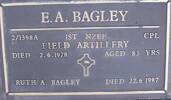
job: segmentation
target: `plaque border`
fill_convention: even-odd
[[[9,3],[1,3],[0,10],[0,19],[1,37],[2,47],[3,65],[5,85],[5,92],[7,95],[20,96],[42,96],[57,95],[61,96],[70,95],[111,95],[134,94],[164,94],[167,92],[168,88],[168,81],[169,75],[168,77],[169,69],[169,56],[170,38],[170,31],[171,33],[170,26],[171,16],[170,12],[171,2],[168,1],[170,0],[150,0],[134,1],[136,0],[130,1],[121,1],[118,0],[114,1],[80,1],[62,2],[55,1],[53,2],[27,2]],[[23,6],[40,5],[49,5],[66,4],[87,4],[112,3],[151,3],[149,2],[156,3],[167,3],[167,7],[166,27],[166,35],[165,40],[166,38],[165,45],[165,64],[164,81],[164,85],[163,90],[143,91],[126,91],[108,92],[11,92],[9,91],[8,80],[8,65],[6,59],[6,52],[4,35],[5,31],[4,22],[3,7],[14,6]]]
[[[166,20],[167,18],[166,22],[166,26],[167,24],[166,29],[166,56],[165,54],[166,58],[165,75],[165,89],[167,92],[168,89],[169,80],[168,82],[169,75],[168,77],[169,73],[169,55],[170,51],[169,53],[170,45],[170,36],[171,32],[170,34],[171,30],[170,28],[171,20],[171,12],[170,14],[171,10],[171,2],[167,2],[167,16]]]
[[[2,3],[2,6],[5,6],[3,7],[8,6],[22,6],[37,5],[54,5],[59,4],[57,5],[62,4],[93,4],[108,3],[148,3],[152,2],[154,3],[165,2],[169,2],[169,0],[137,0],[139,1],[134,0],[130,0],[124,1],[118,0],[112,1],[114,0],[108,0],[104,1],[106,0],[103,1],[99,0],[101,1],[95,0],[91,0],[93,1],[69,1],[71,2],[65,1],[58,1],[44,2],[31,2],[33,1],[29,2],[21,2],[13,3],[15,2],[7,3]]]

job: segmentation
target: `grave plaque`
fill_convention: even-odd
[[[1,4],[0,12],[1,14],[1,37],[3,66],[4,88],[5,93],[11,96],[30,95],[52,95],[65,96],[98,95],[141,94],[165,94],[168,88],[169,46],[169,34],[170,4],[165,1],[146,1],[141,1],[73,1],[69,2],[65,1],[61,2],[56,1],[44,2],[5,2]]]

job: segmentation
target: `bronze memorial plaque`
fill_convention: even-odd
[[[146,98],[166,98],[166,94],[168,93],[169,69],[170,21],[170,2],[166,0],[122,0],[118,1],[114,0],[106,1],[92,1],[41,1],[33,0],[31,1],[25,0],[18,2],[10,0],[4,1],[1,4],[0,10],[1,32],[1,39],[2,53],[1,60],[2,70],[1,74],[2,86],[1,92],[2,100],[28,100],[27,97],[32,98],[30,100],[57,100],[51,98],[64,97],[60,100],[69,100],[72,98],[85,98],[91,95],[93,99],[102,97],[109,98]],[[45,99],[41,96],[45,96]],[[36,97],[40,99],[35,99]]]

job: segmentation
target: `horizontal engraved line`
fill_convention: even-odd
[[[47,30],[77,30],[92,29],[125,29],[123,28],[128,29],[137,29],[152,28],[160,28],[160,26],[128,26],[124,27],[75,27],[61,28],[29,28],[25,29],[27,28],[23,29],[25,28],[21,29],[11,29],[9,30],[13,32],[16,31],[32,31]]]
[[[35,96],[33,95],[37,96],[40,95],[38,96],[49,95],[115,95],[130,94],[155,94],[159,93],[163,94],[166,92],[164,91],[126,91],[124,92],[58,92],[60,93],[56,92],[30,92],[16,93],[8,93],[8,95],[19,95],[23,96],[21,95],[25,96],[23,95],[28,96]]]
[[[2,6],[19,6],[34,5],[48,5],[63,4],[98,4],[103,3],[101,4],[106,3],[138,3],[145,2],[143,3],[148,2],[166,2],[169,0],[136,0],[138,1],[134,0],[129,0],[125,1],[125,0],[124,1],[120,0],[114,0],[116,1],[109,0],[103,1],[105,0],[94,0],[92,1],[77,1],[63,2],[59,2],[61,1],[57,2],[52,1],[50,2],[25,2],[11,3],[2,3]]]

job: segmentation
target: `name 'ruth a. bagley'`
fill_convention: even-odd
[[[71,21],[72,23],[89,22],[123,22],[127,21],[127,20],[126,16],[128,15],[128,11],[126,10],[98,10],[88,11],[84,10],[86,11],[72,11],[68,13],[70,14],[65,15],[64,12],[60,11],[52,12],[41,12],[41,22],[42,24],[59,23],[66,23]]]

